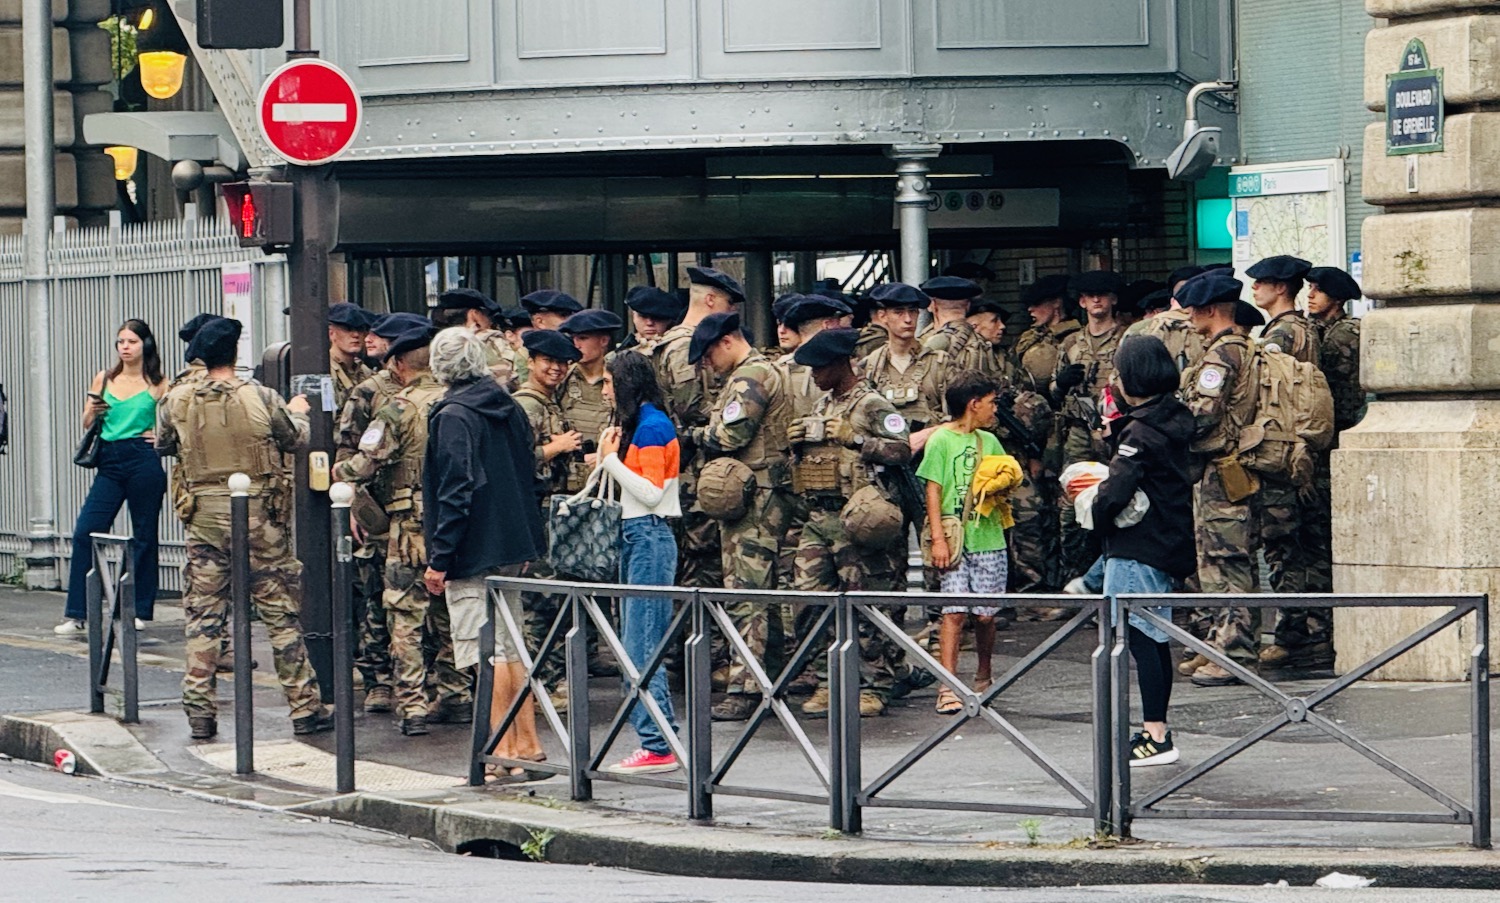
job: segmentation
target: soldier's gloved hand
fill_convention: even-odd
[[[829,434],[834,442],[849,447],[855,447],[856,432],[851,421],[839,420],[829,423]]]
[[[789,444],[794,445],[801,444],[806,441],[807,431],[807,427],[805,421],[799,419],[792,421],[787,430],[787,437]]]
[[[1082,384],[1086,377],[1086,369],[1083,364],[1075,363],[1065,367],[1057,374],[1056,383],[1059,390],[1066,392]]]

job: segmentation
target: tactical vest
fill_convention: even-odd
[[[923,428],[940,422],[945,418],[941,409],[934,410],[926,399],[923,385],[939,358],[935,354],[919,349],[914,353],[912,363],[903,374],[892,364],[890,346],[886,344],[870,356],[865,375],[873,384],[877,391],[898,410],[909,423],[920,424]]]
[[[508,389],[513,385],[516,369],[516,353],[501,331],[491,329],[478,331],[474,334],[481,342],[485,350],[487,366],[498,383]]]
[[[195,497],[229,497],[227,481],[234,473],[244,473],[251,478],[251,496],[265,496],[284,489],[285,477],[282,454],[275,446],[271,428],[271,412],[257,387],[238,379],[204,381],[196,384],[174,413],[179,441],[179,474],[184,491]]]
[[[813,380],[811,367],[795,363],[792,354],[787,354],[777,362],[786,370],[788,378],[788,388],[791,398],[794,418],[806,416],[811,413],[821,393]]]
[[[357,360],[351,368],[346,368],[335,362],[331,364],[331,373],[334,382],[335,410],[341,410],[354,388],[372,375],[372,370]]]
[[[541,412],[541,428],[534,438],[537,449],[555,436],[569,431],[568,424],[555,402],[544,393],[527,384],[518,389],[513,396],[528,412],[529,418],[533,408]],[[560,455],[548,462],[543,462],[538,451],[537,462],[537,475],[548,483],[548,490],[567,492],[570,482],[567,455]],[[583,488],[581,484],[571,491]]]
[[[568,423],[582,434],[585,441],[596,442],[603,431],[611,423],[613,408],[603,397],[603,382],[589,384],[581,371],[575,367],[569,374],[561,388],[558,403]]]
[[[1135,324],[1127,330],[1126,337],[1138,335],[1155,337],[1162,341],[1180,372],[1184,372],[1195,366],[1202,357],[1205,349],[1205,339],[1191,325],[1190,315],[1186,309],[1178,309],[1164,312]]]
[[[1189,450],[1196,454],[1218,456],[1237,449],[1240,440],[1238,424],[1248,422],[1254,417],[1256,402],[1255,386],[1251,384],[1254,352],[1248,337],[1230,333],[1221,336],[1209,345],[1198,364],[1183,375],[1182,387],[1189,388],[1197,385],[1202,371],[1209,361],[1209,354],[1222,345],[1239,345],[1241,364],[1233,385],[1225,384],[1219,391],[1225,399],[1225,414],[1209,434],[1193,441]]]
[[[388,513],[394,516],[400,514],[420,520],[422,516],[422,484],[427,438],[427,417],[431,407],[445,395],[445,389],[428,374],[423,374],[417,381],[403,389],[397,397],[407,402],[416,409],[409,416],[399,456],[389,467],[390,502],[385,506]]]
[[[858,428],[853,422],[860,403],[875,392],[851,392],[850,397],[836,403],[831,395],[826,394],[819,399],[811,419],[822,422],[823,442],[805,443],[798,447],[793,470],[793,491],[800,495],[806,494],[836,498],[841,505],[857,491],[873,482],[869,465],[862,459],[860,451],[831,440],[842,424],[848,423]]]
[[[754,437],[746,447],[735,453],[734,457],[752,469],[761,488],[785,488],[788,482],[788,463],[790,447],[787,437],[787,431],[795,417],[789,377],[784,368],[767,359],[768,372],[773,375],[767,386],[768,409]]]

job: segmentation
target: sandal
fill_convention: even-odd
[[[978,695],[982,695],[991,688],[993,681],[992,677],[980,677],[976,676],[973,686],[974,692]]]
[[[493,785],[521,783],[544,780],[554,776],[551,772],[540,771],[522,768],[517,772],[511,772],[504,766],[486,765],[484,770],[486,786]]]
[[[947,715],[954,715],[963,711],[964,705],[957,695],[949,688],[945,686],[939,690],[935,709],[938,714]]]

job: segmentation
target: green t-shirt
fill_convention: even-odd
[[[965,496],[979,462],[974,434],[962,434],[943,426],[929,437],[916,476],[941,486],[943,515],[961,515]],[[1007,545],[998,509],[988,517],[980,518],[976,510],[965,525],[964,542],[966,552],[983,552],[1003,550]],[[982,456],[1006,455],[1000,441],[991,433],[982,430],[977,433],[982,439]]]

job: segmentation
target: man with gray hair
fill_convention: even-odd
[[[526,414],[492,377],[481,341],[462,327],[440,331],[430,345],[430,371],[447,393],[431,407],[423,478],[424,524],[428,561],[424,579],[430,594],[447,593],[456,668],[480,664],[479,630],[486,616],[484,580],[491,575],[518,575],[526,564],[545,555],[544,529],[535,503],[533,439]],[[526,670],[515,646],[502,625],[497,625],[491,723],[496,724],[525,685]],[[536,733],[533,701],[529,698],[494,752],[504,758],[539,761],[545,756]],[[510,593],[505,600],[518,623],[521,617],[517,595]],[[502,776],[525,779],[526,773],[519,769]]]

